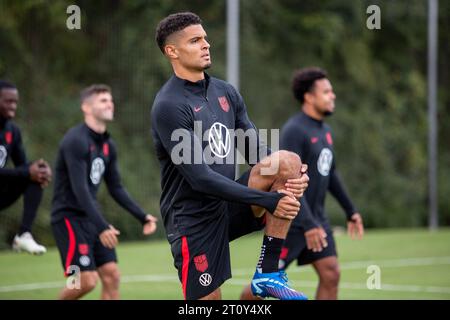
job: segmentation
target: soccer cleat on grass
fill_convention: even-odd
[[[276,298],[282,300],[307,300],[307,297],[302,293],[295,290],[290,287],[288,283],[288,279],[285,271],[281,271],[270,273],[260,273],[257,269],[251,283],[251,288],[253,295],[258,296],[263,298],[270,297]]]
[[[39,255],[43,254],[46,252],[46,248],[44,246],[40,245],[34,240],[32,235],[28,232],[26,232],[21,235],[15,235],[12,247],[15,251],[19,252],[24,251],[28,252],[32,254]]]

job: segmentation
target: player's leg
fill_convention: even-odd
[[[312,264],[319,278],[319,282],[316,294],[316,299],[337,299],[338,286],[340,275],[339,264],[338,264],[335,240],[331,229],[326,223],[323,226],[327,234],[327,239],[328,245],[319,252],[314,252],[311,250],[306,248],[302,250],[298,257],[298,264],[303,265]],[[303,239],[299,239],[300,242],[307,243],[303,235]]]
[[[13,243],[13,249],[16,251],[25,251],[34,254],[42,254],[46,252],[46,248],[35,241],[31,233],[31,228],[41,201],[43,192],[39,185],[26,179],[8,179],[5,183],[5,187],[1,189],[0,194],[1,194],[0,201],[0,210],[8,207],[18,200],[24,194],[23,203],[23,213],[21,225],[19,232],[14,238]]]
[[[104,300],[118,300],[120,297],[119,292],[120,274],[119,269],[117,263],[113,262],[109,262],[104,264],[97,268],[98,273],[102,284],[102,288],[101,299]]]
[[[290,264],[298,258],[302,251],[307,248],[304,240],[303,233],[302,229],[295,226],[291,226],[282,248],[279,261],[279,270],[286,270]],[[261,298],[252,294],[251,285],[247,285],[241,293],[240,300],[260,300]],[[303,236],[303,241],[301,240]]]
[[[106,300],[116,300],[120,298],[119,293],[120,274],[117,262],[117,257],[115,249],[111,249],[104,246],[101,242],[98,235],[97,231],[95,227],[91,222],[86,227],[90,230],[90,234],[95,235],[93,250],[94,260],[95,258],[95,264],[102,284],[102,288],[101,299]]]
[[[86,228],[87,222],[76,218],[67,218],[52,224],[52,231],[59,251],[64,272],[66,277],[70,276],[74,278],[70,286],[65,286],[60,293],[58,297],[61,299],[78,299],[91,291],[95,288],[98,278],[93,252],[93,241],[88,229]]]
[[[2,179],[0,186],[0,211],[4,210],[16,202],[23,193],[26,185],[23,183],[24,179],[16,180],[18,179]]]
[[[36,254],[42,254],[46,252],[46,248],[35,241],[32,235],[31,231],[32,225],[36,217],[38,209],[42,199],[43,191],[40,185],[30,181],[28,182],[24,192],[23,203],[23,212],[21,225],[18,233],[15,237],[13,247],[17,250],[24,250],[31,253]]]
[[[221,291],[220,287],[219,287],[211,293],[206,296],[203,297],[198,300],[222,300]]]
[[[298,155],[294,153],[286,151],[278,151],[265,158],[259,163],[254,166],[250,172],[248,184],[249,188],[258,189],[264,191],[276,191],[284,188],[287,179],[292,178],[296,178],[300,176],[301,161]],[[290,220],[279,218],[267,213],[266,218],[265,235],[263,247],[265,251],[261,258],[262,258],[260,265],[264,272],[273,272],[278,271],[278,262],[284,240],[286,238],[291,222]],[[252,210],[256,217],[263,215],[266,211],[262,208],[257,206],[252,206]],[[277,170],[270,170],[267,168],[277,168]],[[265,171],[269,171],[270,174],[265,174]]]
[[[337,258],[336,256],[330,256],[317,260],[312,263],[319,277],[319,282],[316,294],[316,300],[336,300],[338,293],[338,288],[340,277],[340,270]]]
[[[94,289],[96,286],[98,275],[96,271],[82,271],[79,276],[79,286],[75,286],[65,287],[61,290],[58,296],[58,299],[63,300],[74,300],[79,299]]]
[[[265,215],[265,229],[260,258],[257,266],[257,270],[252,281],[252,293],[263,297],[270,296],[282,299],[306,299],[304,295],[290,288],[287,282],[287,277],[284,271],[279,271],[278,266],[281,250],[291,224],[290,220],[278,218],[270,214],[265,214],[265,209],[256,206],[252,206],[252,211],[255,217],[260,217]],[[276,191],[285,188],[286,180],[292,178],[297,178],[300,176],[301,162],[299,156],[294,153],[286,151],[278,151],[265,158],[251,169],[247,185],[252,188],[264,191]],[[276,288],[272,287],[273,282],[281,285]],[[229,237],[232,239],[238,236]]]
[[[20,227],[19,234],[20,235],[26,232],[30,232],[31,234],[32,225],[36,217],[38,209],[42,199],[43,194],[43,190],[40,185],[32,182],[29,182],[25,190],[23,201],[24,201],[22,222]]]

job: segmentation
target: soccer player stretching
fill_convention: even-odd
[[[257,154],[271,154],[260,159],[251,151],[245,152],[245,158],[253,168],[234,182],[235,166],[231,144],[234,140],[231,131],[256,132],[256,128],[249,119],[242,97],[230,84],[208,75],[204,70],[211,66],[210,46],[200,18],[193,13],[185,12],[170,15],[161,21],[157,27],[156,40],[160,49],[170,62],[174,73],[157,94],[152,109],[152,134],[161,169],[161,212],[185,299],[221,299],[221,284],[231,277],[229,241],[264,227],[264,236],[260,258],[252,282],[252,290],[257,296],[284,299],[305,299],[304,295],[290,288],[284,271],[278,271],[278,260],[282,246],[292,220],[298,213],[301,203],[295,198],[301,196],[307,185],[308,177],[302,173],[302,165],[298,155],[285,151],[270,153],[255,133],[256,141],[248,141],[246,151],[258,149]],[[267,172],[270,167],[278,169],[273,172]]]

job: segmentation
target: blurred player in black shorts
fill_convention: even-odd
[[[335,94],[325,71],[318,68],[307,68],[297,71],[294,75],[292,86],[295,98],[302,104],[302,110],[290,118],[282,129],[280,147],[297,153],[308,166],[308,173],[310,180],[308,188],[300,201],[302,206],[302,214],[297,217],[292,224],[280,255],[280,268],[285,270],[292,261],[297,260],[298,265],[312,264],[319,277],[319,283],[316,295],[316,299],[337,299],[338,287],[340,275],[334,238],[325,210],[325,196],[329,190],[344,210],[347,220],[348,233],[353,238],[362,238],[364,231],[362,219],[346,192],[336,169],[331,128],[324,121],[325,117],[331,115],[334,111]]]
[[[295,98],[302,104],[302,111],[290,118],[282,129],[281,140],[281,146],[298,154],[309,167],[310,185],[301,201],[305,213],[293,223],[283,248],[280,262],[281,268],[286,268],[293,260],[297,259],[298,264],[312,264],[319,276],[319,282],[316,299],[336,299],[340,274],[334,238],[325,210],[325,197],[328,190],[336,199],[346,213],[348,232],[352,238],[362,238],[364,231],[362,217],[351,201],[345,189],[337,170],[333,147],[332,129],[324,122],[324,118],[333,114],[335,107],[335,94],[325,71],[318,68],[305,68],[296,72],[293,79],[292,87]]]
[[[73,275],[76,279],[73,283],[79,283],[80,287],[73,286],[64,288],[60,294],[59,299],[78,299],[95,288],[99,276],[102,283],[101,299],[119,299],[119,273],[115,248],[118,243],[119,231],[105,221],[96,199],[96,195],[103,177],[109,192],[115,201],[142,223],[144,235],[152,234],[156,229],[156,219],[142,210],[130,197],[122,185],[118,169],[117,154],[115,144],[106,130],[106,123],[113,120],[114,106],[110,88],[105,85],[92,85],[81,92],[81,106],[84,116],[84,122],[70,129],[63,138],[60,144],[55,167],[55,186],[52,207],[52,229],[60,254],[62,263],[66,276]]]
[[[11,120],[15,117],[17,107],[19,100],[19,94],[16,86],[6,81],[0,80],[0,211],[6,209],[14,203],[23,195],[23,216],[18,234],[14,237],[13,244],[14,251],[25,251],[30,253],[39,255],[46,252],[46,248],[35,241],[31,233],[32,225],[36,217],[38,209],[42,199],[43,193],[43,188],[47,187],[51,179],[52,172],[50,167],[47,162],[42,159],[29,163],[27,159],[22,140],[20,128]],[[14,169],[6,167],[10,157],[14,165]]]
[[[229,241],[251,232],[265,228],[260,258],[252,282],[252,288],[257,296],[284,299],[305,299],[304,295],[290,288],[284,271],[278,271],[278,261],[282,245],[292,219],[297,215],[300,205],[296,197],[301,196],[307,185],[308,177],[302,174],[305,169],[296,153],[281,151],[272,153],[260,140],[255,127],[248,117],[245,105],[241,96],[234,87],[224,81],[209,76],[205,71],[212,64],[206,33],[198,16],[192,13],[185,12],[168,16],[159,23],[156,36],[158,46],[171,63],[174,73],[157,94],[152,109],[152,133],[157,156],[161,167],[161,210],[168,239],[182,286],[185,299],[221,299],[221,284],[231,277]],[[253,167],[235,182],[234,139],[240,140],[238,132],[247,132],[253,139],[246,137],[243,150],[246,161]]]

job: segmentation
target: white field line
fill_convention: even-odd
[[[340,263],[340,270],[365,269],[371,265],[376,265],[381,268],[388,268],[405,267],[420,266],[443,265],[450,265],[450,257],[425,257],[421,258],[408,258],[402,259],[380,260],[374,260],[356,261]],[[294,261],[288,270],[288,273],[296,273],[300,272],[313,271],[313,270],[309,265],[303,266],[295,266],[296,262]],[[248,275],[253,273],[246,269],[236,269],[236,271],[232,271],[233,275]]]
[[[357,269],[366,268],[370,265],[377,265],[381,268],[386,267],[403,267],[418,266],[441,265],[450,265],[450,257],[427,257],[425,258],[413,258],[388,260],[354,261],[341,264],[341,270]],[[450,287],[421,286],[415,285],[405,285],[383,284],[382,282],[380,291],[415,292],[440,293],[450,294]],[[0,293],[27,291],[46,289],[62,288],[66,282],[63,281],[53,282],[33,283],[5,286],[0,286]],[[121,278],[121,283],[156,282],[172,282],[179,283],[175,270],[173,274],[143,275],[128,275]],[[341,283],[338,285],[342,289],[347,289],[368,290],[365,284],[357,283]],[[227,284],[243,286],[249,283],[249,279],[238,279],[234,278],[227,281]],[[252,269],[238,269],[233,271],[233,275],[252,275]],[[295,281],[303,287],[316,287],[318,282],[312,281]],[[303,272],[306,267],[295,267],[289,269],[289,273]]]
[[[415,285],[401,285],[387,284],[381,283],[381,289],[373,289],[369,291],[384,291],[407,292],[420,292],[433,293],[450,294],[450,287],[421,286]],[[339,283],[339,289],[364,290],[369,290],[366,285],[361,283],[347,283]],[[294,283],[294,288],[317,288],[317,282],[313,281],[296,280]],[[228,284],[242,286],[244,286],[250,283],[250,279],[236,279],[232,278],[226,282]]]

